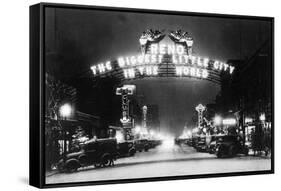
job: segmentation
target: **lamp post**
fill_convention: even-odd
[[[66,103],[61,106],[60,106],[59,110],[59,114],[61,118],[61,119],[66,120],[66,118],[70,117],[71,116],[73,111],[71,110],[73,110],[70,104],[68,103]],[[61,124],[63,135],[63,159],[65,163],[66,157],[66,132],[63,126]]]

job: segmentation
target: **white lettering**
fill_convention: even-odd
[[[124,77],[127,78],[135,78],[135,73],[134,69],[130,68],[131,69],[124,69]]]
[[[105,64],[106,69],[110,71],[111,70],[112,70],[111,62],[109,61],[108,60]]]
[[[132,65],[136,65],[137,61],[136,57],[135,56],[131,56],[130,61]]]
[[[168,45],[168,54],[175,54],[175,46]]]
[[[235,68],[236,67],[230,66],[230,74],[232,74]]]
[[[224,63],[220,62],[219,69],[220,70],[224,69],[223,68]]]
[[[189,75],[189,69],[191,68],[187,67],[183,67],[183,74],[185,75]]]
[[[119,68],[120,67],[121,68],[125,66],[125,61],[123,57],[119,57],[121,58],[118,58],[117,62],[118,61]]]
[[[175,64],[179,63],[178,62],[175,55],[173,55],[172,58],[172,62]]]
[[[148,75],[152,75],[152,68],[150,67],[146,67],[146,74]]]
[[[158,67],[157,66],[153,66],[153,75],[156,75],[154,76],[158,75]]]
[[[182,67],[176,67],[176,75],[177,75],[181,76],[182,74]]]
[[[151,63],[154,63],[152,64],[156,63],[157,59],[156,61],[156,55],[151,55]]]
[[[150,53],[153,54],[157,54],[158,52],[158,44],[151,44],[150,47]]]
[[[219,68],[219,62],[217,61],[216,60],[213,64],[214,69],[218,70]]]
[[[95,75],[97,74],[96,70],[96,66],[95,65],[91,67],[91,69],[94,75]]]
[[[144,56],[143,55],[139,55],[137,59],[138,63],[139,64],[143,64],[144,60]]]
[[[229,66],[228,64],[224,64],[224,71],[226,71]]]
[[[204,58],[203,65],[206,69],[207,68],[209,63],[209,59],[208,58]]]
[[[97,65],[99,66],[98,67],[99,73],[104,73],[106,69],[105,68],[104,64],[102,63]]]
[[[144,67],[138,67],[138,70],[141,76],[142,75],[144,74]]]
[[[159,55],[158,58],[158,63],[162,63],[162,61],[163,55]]]
[[[159,49],[159,54],[165,54],[166,53],[165,49],[166,51],[166,45],[164,44],[160,44]]]
[[[206,70],[202,70],[202,78],[207,78],[208,76],[208,71]]]
[[[144,61],[146,64],[150,63],[150,55],[147,55],[146,53],[144,60]]]
[[[184,54],[184,47],[181,45],[177,45],[177,48],[176,49],[178,54],[180,55]]]
[[[195,76],[195,68],[190,68],[190,74],[191,76]]]

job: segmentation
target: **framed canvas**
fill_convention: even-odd
[[[274,173],[274,37],[273,18],[264,17],[137,9],[41,3],[30,7],[30,185],[42,188],[52,187],[167,180],[245,175]]]

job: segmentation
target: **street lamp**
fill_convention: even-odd
[[[65,120],[66,118],[71,116],[72,112],[72,108],[70,104],[68,103],[66,103],[62,105],[59,109],[59,115]],[[66,157],[66,132],[62,126],[63,125],[61,125],[63,133],[63,159],[65,163]]]
[[[247,117],[246,116],[245,121],[246,125],[248,123],[252,123],[253,122],[253,118]]]
[[[141,129],[141,127],[140,126],[136,126],[135,129],[134,129],[136,134],[140,133]]]
[[[213,122],[214,120],[214,125],[221,125],[222,121],[222,120],[221,116],[215,116]]]
[[[66,103],[67,104],[62,105],[59,110],[60,116],[64,118],[70,117],[72,112],[72,108],[70,104]]]
[[[124,136],[122,132],[118,131],[116,131],[116,136],[115,137],[118,143],[125,141],[124,140]]]
[[[156,133],[152,130],[150,130],[149,133],[152,138],[155,134]]]
[[[266,118],[265,119],[265,114],[263,112],[259,117],[260,121],[264,122]]]

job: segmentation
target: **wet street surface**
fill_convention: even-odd
[[[157,177],[174,176],[218,173],[237,172],[248,171],[271,170],[271,162],[270,158],[249,156],[238,156],[234,158],[229,158],[219,159],[213,154],[197,152],[194,148],[185,145],[181,146],[174,145],[173,141],[167,141],[158,147],[150,150],[147,152],[138,152],[132,157],[120,158],[115,161],[115,166],[104,168],[95,168],[92,166],[81,168],[76,173],[53,173],[49,175],[46,175],[46,183],[50,184],[55,183],[80,182],[87,181],[113,180],[118,179],[127,179],[142,178]]]

